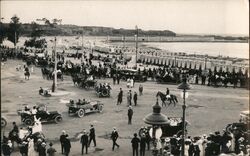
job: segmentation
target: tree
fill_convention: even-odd
[[[0,29],[1,27],[0,32],[0,45],[7,36],[7,32],[6,34],[7,31],[7,29],[6,25],[1,22],[0,23]]]
[[[20,33],[20,21],[19,23],[20,18],[15,15],[11,18],[11,20],[9,26],[8,33],[7,31],[7,36],[8,40],[12,42],[12,44],[13,42],[15,47],[16,45],[16,44],[18,41]]]
[[[31,25],[32,28],[31,37],[36,38],[38,37],[38,39],[41,35],[41,29],[39,29],[39,25],[35,22],[32,22]]]

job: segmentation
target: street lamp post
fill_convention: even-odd
[[[152,150],[154,156],[156,156],[158,152],[158,150],[156,144],[157,139],[160,139],[156,137],[156,132],[157,128],[161,127],[163,125],[169,124],[169,122],[167,116],[165,116],[165,115],[161,113],[161,107],[158,102],[158,97],[156,103],[153,107],[153,113],[148,114],[144,119],[143,119],[146,124],[152,125],[152,137],[151,135],[153,142],[153,146],[154,146]],[[160,137],[159,135],[158,137]]]
[[[186,76],[184,76],[184,77],[181,84],[178,87],[178,89],[182,89],[183,91],[183,103],[182,107],[183,111],[183,116],[182,118],[183,122],[182,120],[183,125],[182,130],[182,146],[181,155],[184,156],[185,154],[185,137],[186,127],[185,114],[186,106],[185,102],[186,102],[187,91],[188,90],[190,89],[190,85],[187,82]]]

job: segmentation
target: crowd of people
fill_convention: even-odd
[[[228,153],[232,152],[238,154],[246,155],[249,154],[249,137],[243,132],[236,128],[231,132],[224,130],[221,136],[219,131],[208,135],[204,135],[201,137],[194,137],[188,136],[185,140],[185,144],[188,148],[188,155],[193,156],[206,155],[204,156],[218,155],[222,153]],[[249,79],[248,74],[239,72],[237,73],[232,73],[220,71],[216,72],[209,71],[206,75],[200,70],[187,69],[165,66],[163,67],[138,69],[137,71],[138,75],[143,75],[156,81],[160,78],[163,79],[169,76],[176,83],[180,82],[183,75],[187,75],[190,82],[197,84],[218,86],[220,82],[227,88],[228,83],[232,83],[234,87],[237,87],[239,81],[240,87],[244,87]],[[60,67],[64,73],[74,73],[78,71],[83,74],[99,78],[106,78],[108,77],[113,78],[113,84],[120,84],[121,75],[119,72],[120,67],[116,67],[116,63],[110,64],[104,64],[92,65],[92,57],[88,58],[84,56],[85,61],[81,61],[81,64],[75,64],[69,61],[65,61],[64,54],[56,56],[63,63]],[[182,136],[175,135],[172,137],[157,141],[157,145],[163,155],[170,155],[179,156],[181,151]],[[135,134],[131,141],[133,155],[138,156],[140,146],[140,156],[145,156],[146,144],[149,151],[152,141],[146,129],[140,138]],[[127,115],[128,117],[128,125],[132,124],[132,118],[135,112],[131,104],[138,105],[138,98],[137,91],[131,92],[134,87],[135,80],[132,77],[127,79],[127,88],[129,88],[126,96],[128,109]],[[88,154],[88,149],[92,141],[97,147],[95,129],[92,124],[90,127],[89,133],[84,129],[80,138],[81,150],[81,154]],[[14,148],[14,143],[12,137],[17,137],[19,134],[19,129],[14,121],[11,133],[12,135],[3,139],[2,150],[4,156],[10,156]],[[39,154],[39,156],[45,156],[47,155],[52,156],[58,151],[53,147],[53,143],[51,141],[49,144],[43,139],[40,138],[35,141],[36,146],[36,150]],[[9,58],[22,58],[24,56],[25,50],[22,52],[11,49],[4,47],[0,47],[1,49],[2,58],[5,62]],[[70,154],[71,144],[68,134],[63,130],[60,137],[61,149],[61,153],[67,156]],[[32,138],[31,135],[19,142],[19,149],[22,156],[28,156],[28,144]],[[114,127],[110,137],[112,141],[112,150],[114,151],[115,147],[119,148],[120,146],[117,142],[119,135],[117,129]],[[111,88],[110,84],[100,84],[96,88],[98,92],[106,89],[110,90]],[[123,90],[121,87],[117,99],[117,105],[121,105],[123,102]],[[53,59],[48,56],[45,56],[46,64],[53,64]],[[141,84],[138,90],[139,96],[143,96],[143,87]],[[75,104],[85,104],[85,99],[81,100],[79,99]],[[36,114],[35,112],[36,108],[34,106],[33,110],[27,110],[32,114]],[[38,94],[46,94],[41,87]],[[75,103],[73,100],[70,100],[71,105]],[[169,95],[169,90],[167,90],[166,95]],[[80,57],[76,57],[76,58],[80,59]]]

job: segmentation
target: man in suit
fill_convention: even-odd
[[[71,147],[71,145],[70,141],[68,137],[68,133],[67,135],[66,133],[64,143],[64,148],[65,156],[69,156],[70,151]]]
[[[123,95],[123,91],[121,87],[120,90],[120,91],[118,95],[117,105],[121,104],[122,103]]]
[[[111,134],[111,138],[113,142],[112,150],[114,151],[115,146],[117,146],[119,148],[120,147],[116,142],[119,136],[119,135],[115,127],[114,126],[112,133]]]
[[[134,92],[133,101],[134,99],[134,104],[136,107],[137,103],[137,94],[138,93]]]
[[[89,147],[91,142],[93,139],[94,145],[94,147],[96,147],[96,143],[95,134],[95,129],[93,125],[91,125],[90,128],[90,132],[89,137],[90,137],[89,141],[89,145],[88,145]]]
[[[66,137],[66,133],[63,129],[62,134],[60,137],[61,149],[62,154],[64,154],[64,144]]]
[[[85,152],[87,155],[88,151],[88,142],[89,144],[88,140],[88,136],[86,132],[86,129],[85,131],[84,129],[83,134],[81,137],[80,142],[82,145],[82,150],[81,151],[83,156],[84,146],[85,148]]]
[[[136,133],[134,133],[134,138],[131,140],[133,152],[133,156],[136,156],[134,155],[138,156],[138,149],[140,141],[140,139],[138,138]]]
[[[128,114],[128,124],[132,124],[132,119],[133,113],[132,106],[129,106],[128,112],[127,116]]]

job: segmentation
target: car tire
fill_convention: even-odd
[[[1,117],[1,128],[2,128],[6,127],[7,123],[6,119],[5,119]]]
[[[55,122],[58,123],[62,121],[62,116],[59,115],[55,117]]]
[[[32,121],[30,118],[28,118],[24,120],[24,122],[25,124],[30,126],[30,124],[31,126],[33,122]]]
[[[82,118],[85,114],[85,113],[84,109],[79,109],[77,113],[78,115],[78,117]]]
[[[103,107],[104,106],[100,105],[98,107],[98,112],[101,113],[102,113],[103,109]]]

